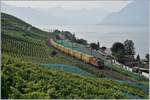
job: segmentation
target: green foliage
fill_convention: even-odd
[[[42,31],[37,28],[36,28],[29,24],[13,16],[3,13],[1,13],[1,26],[2,26],[1,30],[3,34],[5,34],[10,35],[15,37],[18,36],[16,37],[28,38],[36,40],[43,40],[43,39],[45,40],[47,38],[48,34],[47,32]]]
[[[61,34],[63,34],[65,37],[73,42],[77,41],[76,40],[75,34],[70,33],[72,32],[66,31],[62,31]]]
[[[99,48],[99,46],[95,43],[91,43],[90,46],[93,50],[94,49],[98,50]]]
[[[115,57],[118,61],[122,59],[120,58],[123,58],[125,54],[123,53],[125,53],[125,49],[124,44],[120,43],[121,42],[118,42],[114,43],[111,49],[113,57],[114,55]]]
[[[76,39],[75,43],[76,42],[80,44],[87,45],[88,44],[86,40],[82,39]]]
[[[134,42],[131,40],[127,40],[124,42],[125,50],[125,54],[128,55],[134,55],[135,53]]]
[[[148,93],[145,92],[136,87],[132,87],[128,84],[121,84],[115,81],[110,80],[106,80],[95,78],[81,77],[83,76],[66,73],[62,71],[52,70],[41,67],[39,64],[44,63],[49,63],[53,64],[57,63],[77,66],[82,69],[90,73],[91,73],[97,77],[102,77],[106,76],[108,77],[112,76],[111,71],[107,69],[101,70],[94,67],[90,65],[60,52],[59,51],[57,56],[51,57],[49,55],[55,48],[48,48],[45,44],[45,40],[47,39],[48,33],[40,30],[25,22],[13,16],[6,14],[2,13],[2,52],[2,65],[1,69],[2,69],[1,73],[2,85],[1,90],[2,88],[2,98],[16,98],[14,99],[20,98],[24,99],[25,98],[39,99],[54,98],[82,98],[111,98],[109,99],[118,98],[129,98],[123,93],[126,92],[129,94],[135,95],[135,98],[148,98]],[[52,34],[50,34],[51,39],[56,37]],[[116,77],[121,74],[115,73]],[[71,33],[65,32],[63,34],[69,34]],[[129,75],[127,74],[121,71],[124,75]],[[58,34],[61,32],[57,31],[55,32]],[[117,69],[114,71],[119,72]],[[75,36],[72,37],[75,38]],[[31,61],[29,62],[26,61]]]
[[[98,48],[100,48],[100,44],[101,43],[97,42]]]
[[[99,77],[104,76],[95,68],[89,65],[84,63],[80,63],[80,61],[78,61],[74,58],[72,58],[64,54],[59,53],[56,57],[50,57],[51,51],[52,53],[53,48],[48,48],[44,43],[37,41],[30,41],[30,40],[18,37],[14,37],[4,34],[2,34],[2,55],[5,54],[6,54],[13,57],[22,59],[24,61],[29,61],[35,63],[41,64],[42,63],[59,63],[63,64],[74,65],[79,67],[93,74],[94,74]],[[70,59],[67,59],[68,58]]]
[[[17,59],[10,58],[7,56],[3,55],[2,60],[2,98],[12,98],[17,99],[22,98],[28,98],[32,99],[37,98],[35,99],[51,98],[55,99],[57,98],[61,99],[66,98],[72,99],[70,98],[82,98],[86,99],[87,97],[88,99],[99,98],[106,99],[129,98],[123,94],[126,91],[131,94],[141,98],[148,98],[148,93],[146,93],[142,90],[132,86],[126,83],[125,84],[121,84],[115,81],[91,78],[83,77],[76,75],[65,73],[62,71],[57,71],[45,69],[31,63],[26,63]],[[6,85],[3,84],[4,82]]]
[[[58,30],[54,30],[54,32],[52,33],[56,34],[60,34],[62,32]]]
[[[149,54],[146,54],[145,59],[146,57],[146,63],[149,64]]]
[[[146,54],[145,58],[149,61],[149,54]]]
[[[140,58],[139,53],[136,58],[136,61],[140,62],[141,61]]]
[[[31,25],[13,16],[5,13],[1,13],[1,16],[2,26],[6,26],[10,24],[10,25],[14,25],[13,24],[15,25],[22,26],[27,26],[27,25],[31,26]]]
[[[140,58],[139,53],[136,58],[137,63],[138,61],[138,66],[141,67],[139,66],[143,66]]]
[[[27,58],[31,57],[31,59],[34,58],[43,60],[47,60],[49,59],[49,55],[51,55],[47,52],[49,51],[47,46],[39,42],[33,41],[33,42],[26,39],[16,38],[18,37],[13,37],[3,34],[2,35],[2,53],[7,53],[9,55],[16,57],[22,57],[20,58],[29,57]]]

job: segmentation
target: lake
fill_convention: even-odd
[[[140,57],[143,58],[145,57],[145,54],[149,52],[149,31],[147,26],[124,26],[100,25],[46,25],[44,26],[37,26],[40,28],[46,30],[51,31],[55,29],[63,30],[66,31],[70,31],[70,32],[75,34],[77,38],[82,38],[86,39],[89,43],[92,42],[96,42],[97,44],[98,40],[100,42],[100,46],[107,46],[105,47],[110,48],[113,44],[114,43],[118,41],[118,42],[122,42],[122,43],[127,39],[133,40],[134,44],[135,42],[135,47],[136,55],[139,54],[140,54]]]

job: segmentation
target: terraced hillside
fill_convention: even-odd
[[[2,36],[2,53],[5,53],[10,55],[11,56],[16,57],[25,58],[29,60],[36,60],[41,62],[43,61],[45,62],[49,60],[49,56],[50,54],[48,52],[48,47],[45,45],[39,42],[34,41],[36,42],[29,41],[25,39],[21,39],[17,37],[13,37],[5,34],[0,35]]]
[[[64,64],[78,66],[83,69],[91,73],[96,74],[96,76],[101,76],[101,73],[97,72],[96,69],[91,67],[91,66],[81,62],[81,63],[75,59],[73,58],[70,59],[69,56],[57,51],[57,50],[52,47],[48,47],[46,43],[48,36],[49,33],[42,31],[27,23],[13,16],[3,13],[1,13],[2,27],[2,55],[5,54],[6,54],[13,57],[22,59],[24,61],[29,61],[38,64],[48,63],[55,64]],[[52,57],[51,56],[51,52],[55,50],[59,53],[56,56]]]
[[[49,59],[49,53],[48,49],[50,49],[46,46],[45,41],[48,35],[48,33],[40,30],[25,22],[13,16],[3,13],[1,13],[1,24],[2,28],[1,32],[2,40],[2,54],[4,53],[14,57],[19,57],[25,60],[36,62],[47,62]]]
[[[83,77],[82,76],[66,73],[62,71],[44,69],[38,66],[31,63],[27,63],[22,61],[18,59],[11,58],[7,56],[3,56],[2,59],[2,98],[33,98],[41,98],[39,99],[47,98],[51,98],[55,99],[66,98],[89,98],[87,99],[94,98],[110,99],[121,98],[148,98],[148,92],[142,89],[132,85],[130,85],[127,83],[119,82],[106,79],[99,79]]]
[[[57,50],[50,45],[47,45],[47,41],[49,37],[49,33],[38,29],[31,25],[13,16],[7,14],[1,13],[2,38],[1,44],[2,50],[2,94],[2,98],[148,98],[148,93],[146,89],[144,89],[149,87],[146,85],[140,84],[141,80],[140,81],[130,75],[120,73],[119,70],[115,70],[110,68],[98,69],[77,59],[76,59]],[[139,84],[138,86],[129,84],[124,82],[112,81],[114,79],[133,82]],[[54,56],[51,56],[52,51],[56,51],[58,53]],[[143,83],[148,81],[142,80]],[[47,65],[44,68],[43,65]],[[60,67],[59,65],[65,65]],[[106,79],[100,79],[104,77]],[[55,67],[56,70],[52,69]],[[54,36],[50,37],[53,38]],[[140,85],[142,88],[141,90]],[[127,89],[125,90],[122,89]]]

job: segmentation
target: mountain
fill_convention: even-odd
[[[148,4],[149,3],[148,0],[134,0],[133,2],[129,4],[124,8],[120,11],[118,12],[112,13],[105,18],[104,17],[103,21],[100,22],[100,24],[104,24],[108,25],[106,24],[113,25],[148,25],[148,7],[149,9]]]
[[[60,24],[58,25],[67,24],[71,25],[74,24],[98,24],[96,23],[102,20],[100,19],[102,19],[108,15],[108,12],[106,10],[99,8],[97,8],[89,10],[85,9],[75,10],[68,9],[70,10],[65,9],[61,7],[47,8],[48,9],[40,8],[22,7],[18,7],[10,5],[8,5],[4,3],[2,3],[2,7],[1,8],[3,12],[14,15],[32,24],[33,25],[39,25],[37,26],[45,25]]]

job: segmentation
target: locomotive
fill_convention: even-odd
[[[84,62],[92,65],[96,67],[97,68],[102,68],[104,65],[103,59],[102,61],[100,58],[97,58],[90,55],[82,53],[78,51],[68,48],[65,47],[59,44],[54,41],[52,40],[54,39],[50,39],[49,42],[49,44],[53,46],[55,48],[61,51],[61,52],[65,52],[64,53],[76,58]]]

